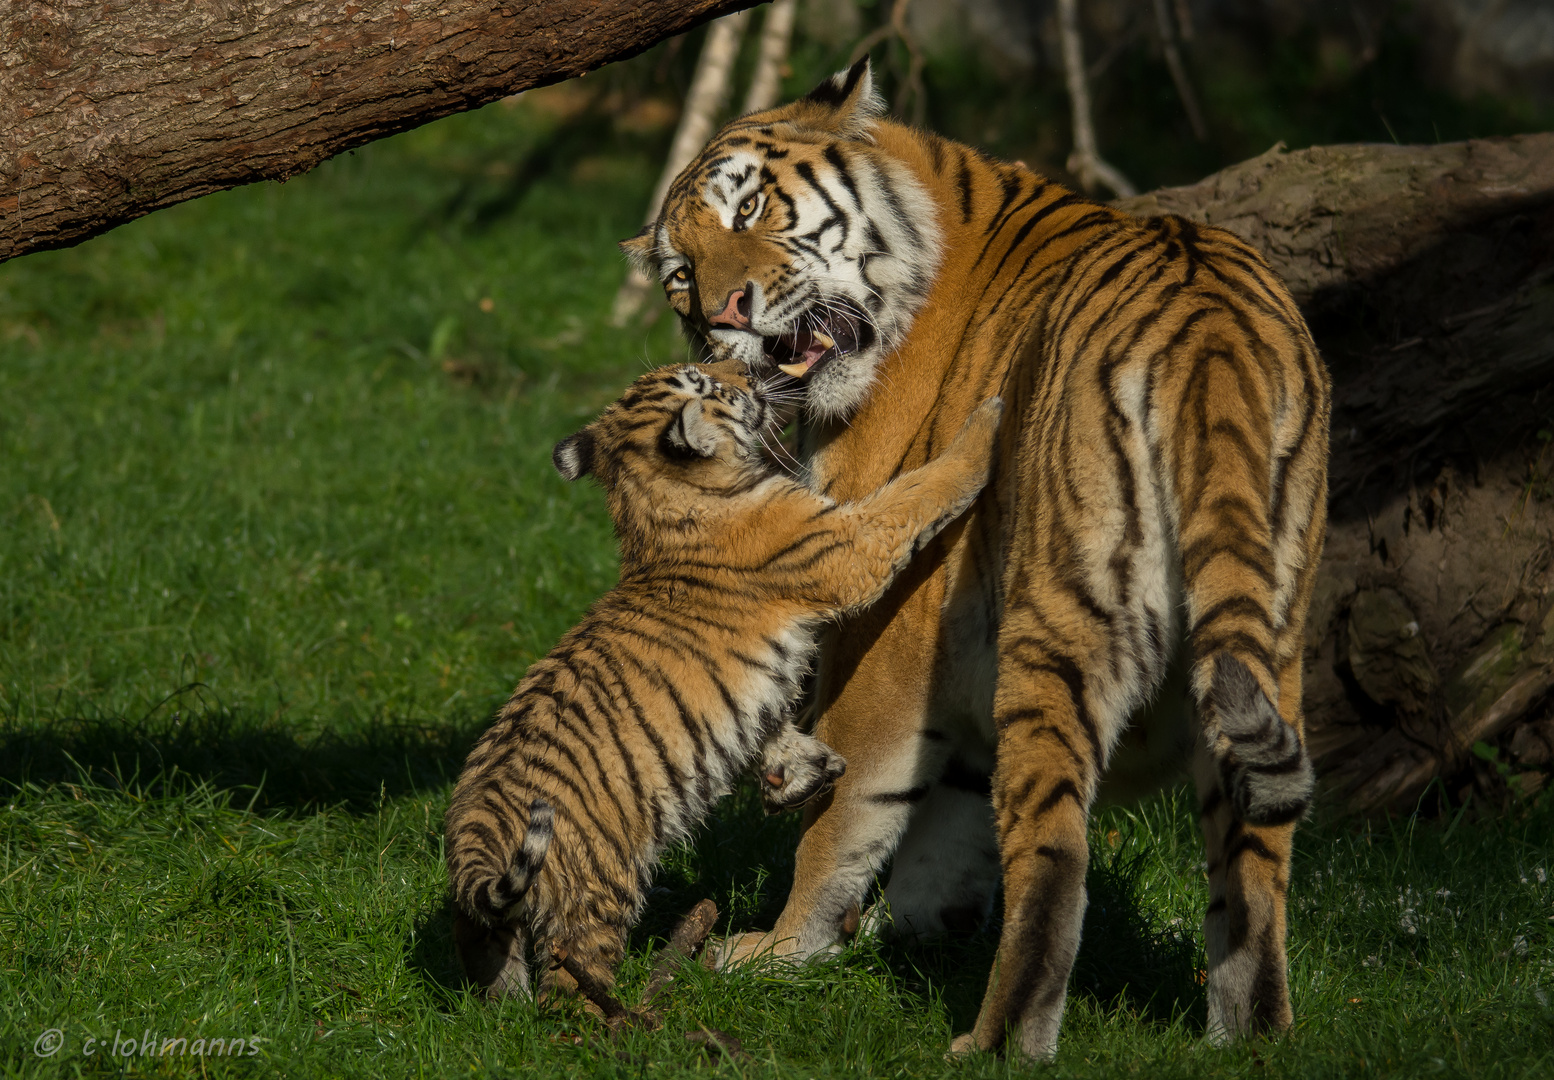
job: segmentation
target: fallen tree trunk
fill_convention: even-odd
[[[1310,742],[1334,800],[1350,810],[1409,809],[1438,778],[1450,781],[1455,799],[1476,770],[1476,790],[1511,798],[1535,793],[1554,747],[1554,730],[1542,719],[1554,679],[1554,383],[1554,133],[1426,147],[1334,146],[1286,154],[1281,147],[1184,188],[1160,190],[1120,204],[1137,213],[1176,212],[1229,228],[1258,246],[1293,287],[1334,377],[1331,525],[1308,631],[1306,705]]]
[[[243,183],[294,176],[347,149],[522,90],[574,76],[629,56],[715,16],[753,5],[753,0],[484,0],[455,4],[434,0],[278,0],[265,4],[67,0],[7,0],[0,37],[0,259],[72,244],[159,208]]]

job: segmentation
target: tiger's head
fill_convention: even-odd
[[[762,389],[731,363],[711,367],[685,364],[662,367],[642,376],[596,420],[554,446],[554,466],[568,481],[591,475],[604,487],[626,561],[662,541],[665,529],[678,530],[705,513],[704,508],[750,488],[775,471],[764,453],[764,437],[779,427],[776,408]]]
[[[933,201],[911,171],[877,147],[872,133],[883,109],[866,60],[830,78],[801,100],[728,123],[670,186],[658,219],[621,246],[643,271],[659,280],[690,339],[701,343],[708,360],[736,361],[753,373],[777,368],[804,381],[805,406],[816,418],[844,418],[866,398],[879,362],[900,344],[927,295],[938,266],[940,233]]]

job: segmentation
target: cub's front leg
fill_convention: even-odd
[[[838,588],[844,611],[855,612],[878,601],[893,579],[938,533],[968,509],[987,484],[992,467],[993,451],[1004,407],[1002,399],[993,397],[975,409],[946,451],[920,468],[901,474],[874,493],[847,506],[847,514],[853,533]]]
[[[803,733],[787,722],[763,747],[758,772],[761,797],[767,813],[775,814],[798,808],[830,789],[846,771],[846,761],[831,748],[812,736]]]

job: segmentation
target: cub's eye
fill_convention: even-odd
[[[672,275],[671,280],[676,283],[683,285],[688,283],[690,279],[689,273],[687,267],[681,267]]]
[[[752,194],[744,200],[738,209],[738,216],[741,218],[748,218],[754,214],[759,204],[759,200],[757,194]]]

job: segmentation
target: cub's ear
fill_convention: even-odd
[[[637,235],[619,242],[618,247],[627,257],[632,266],[653,280],[657,280],[656,239],[656,222],[645,226]]]
[[[558,472],[569,481],[574,481],[592,472],[594,467],[595,438],[590,428],[585,428],[555,445],[553,450],[552,461]]]
[[[717,446],[717,426],[706,414],[702,400],[694,399],[686,404],[666,430],[663,437],[665,451],[669,456],[685,458],[696,457],[706,458],[714,456]]]
[[[886,104],[875,88],[869,59],[865,57],[846,70],[838,72],[820,84],[799,102],[807,107],[804,118],[808,125],[832,131],[845,138],[862,139],[867,137],[869,124],[886,112]]]

